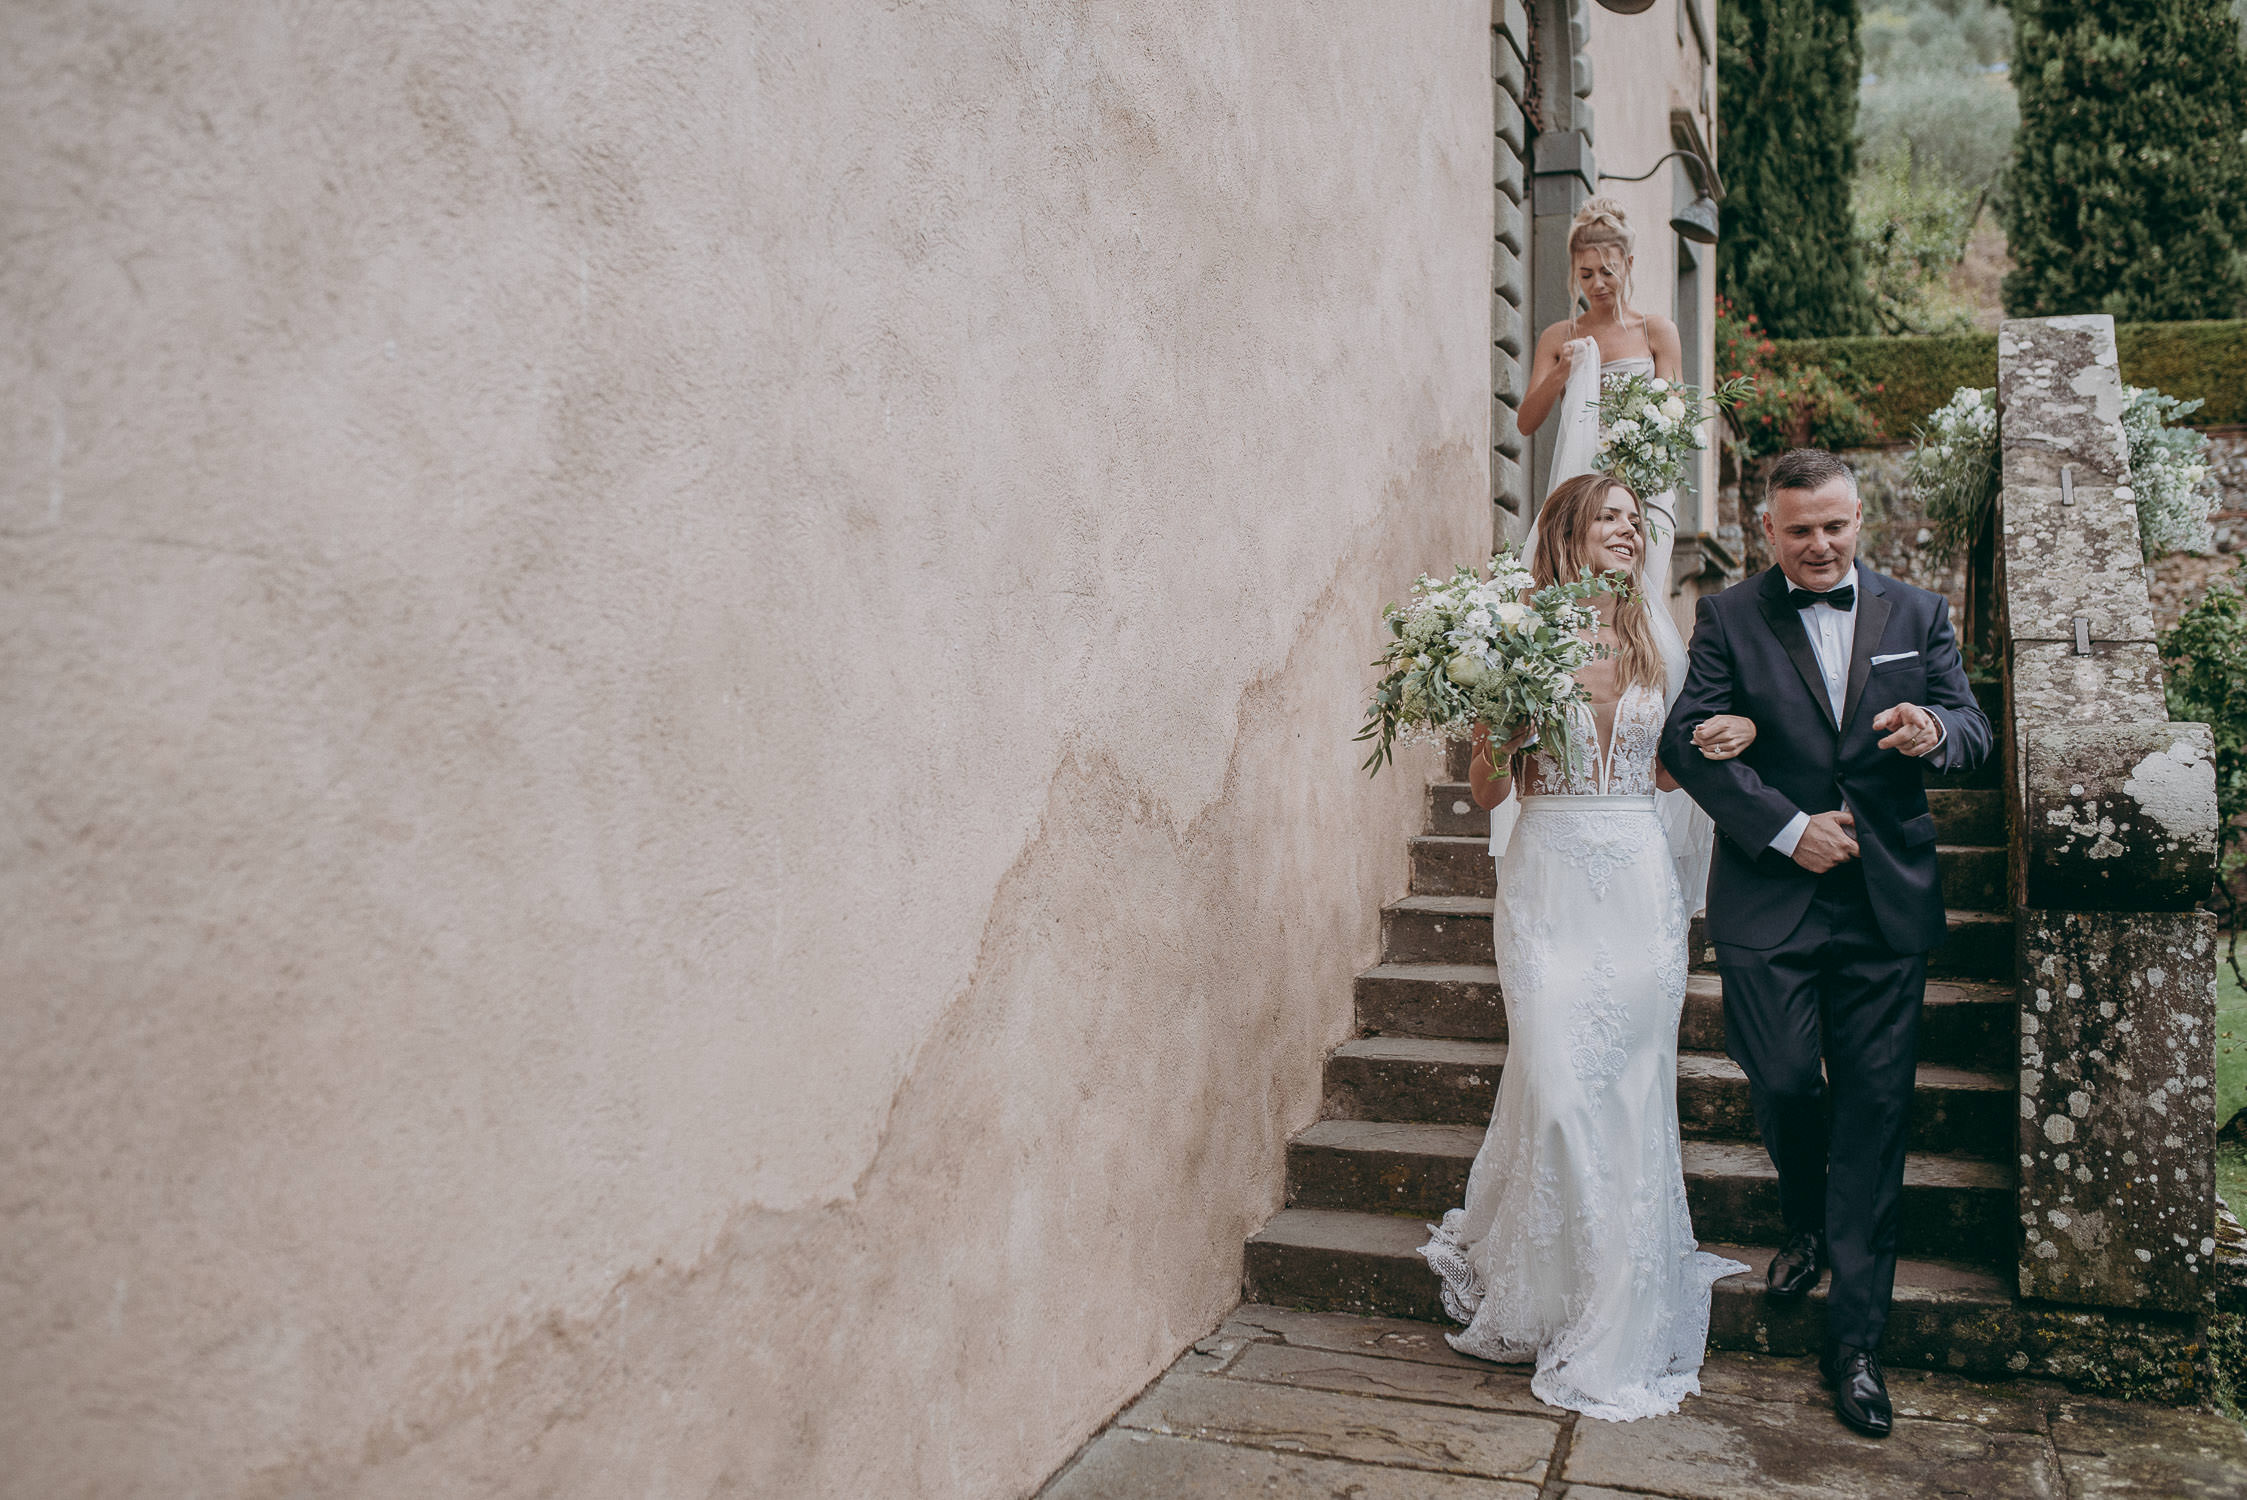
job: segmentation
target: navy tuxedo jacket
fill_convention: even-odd
[[[1686,682],[1666,721],[1660,752],[1663,763],[1720,830],[1706,897],[1710,939],[1748,949],[1772,949],[1799,925],[1819,878],[1768,846],[1797,812],[1851,811],[1871,906],[1883,937],[1898,953],[1928,952],[1944,939],[1946,923],[1936,860],[1936,832],[1921,773],[1971,770],[1988,756],[1993,735],[1966,678],[1943,598],[1859,565],[1853,578],[1860,595],[1844,705],[1838,725],[1801,618],[1787,603],[1788,582],[1776,566],[1699,603]],[[1930,709],[1945,725],[1944,744],[1923,759],[1880,748],[1872,720],[1882,710],[1908,701]],[[1690,741],[1695,727],[1718,712],[1752,718],[1758,738],[1740,757],[1726,761],[1705,759]]]

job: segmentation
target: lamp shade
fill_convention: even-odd
[[[1718,238],[1719,212],[1712,198],[1703,192],[1671,216],[1670,225],[1683,238],[1702,244],[1715,244]]]

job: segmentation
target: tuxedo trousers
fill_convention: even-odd
[[[1880,933],[1857,861],[1826,873],[1801,921],[1785,941],[1770,950],[1715,945],[1723,987],[1727,1050],[1748,1075],[1754,1117],[1777,1173],[1782,1215],[1788,1234],[1823,1233],[1833,1266],[1826,1325],[1828,1342],[1876,1349],[1884,1329],[1893,1292],[1902,1185],[1926,975],[1925,953],[1897,953]]]

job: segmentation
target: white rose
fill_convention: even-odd
[[[1447,664],[1446,674],[1453,683],[1463,687],[1471,688],[1481,682],[1486,672],[1480,660],[1463,653],[1453,656]]]
[[[1683,419],[1686,413],[1686,407],[1682,400],[1673,394],[1660,404],[1660,411],[1673,422]]]
[[[1640,427],[1635,420],[1626,417],[1615,422],[1611,429],[1611,435],[1614,439],[1621,440],[1636,434]]]
[[[1651,381],[1651,389],[1658,394],[1669,390],[1669,384],[1666,380],[1657,377]]]
[[[1495,606],[1495,612],[1501,625],[1519,635],[1527,635],[1533,633],[1536,627],[1537,619],[1535,612],[1525,605],[1518,602],[1506,602]]]

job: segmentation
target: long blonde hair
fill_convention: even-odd
[[[1596,196],[1587,200],[1573,215],[1566,244],[1572,262],[1579,249],[1594,249],[1608,270],[1616,276],[1622,287],[1621,303],[1627,308],[1633,288],[1628,262],[1635,250],[1635,233],[1628,225],[1626,212],[1620,202],[1610,197]],[[1572,300],[1581,306],[1582,298],[1572,288]]]
[[[1594,566],[1589,536],[1610,491],[1620,489],[1639,505],[1635,490],[1609,474],[1595,473],[1570,478],[1554,488],[1537,516],[1538,544],[1530,565],[1537,587],[1578,579],[1583,569]],[[1667,671],[1653,632],[1644,569],[1646,553],[1641,505],[1641,542],[1628,571],[1635,591],[1618,603],[1613,624],[1618,675],[1623,686],[1643,685],[1662,693],[1667,691]]]

